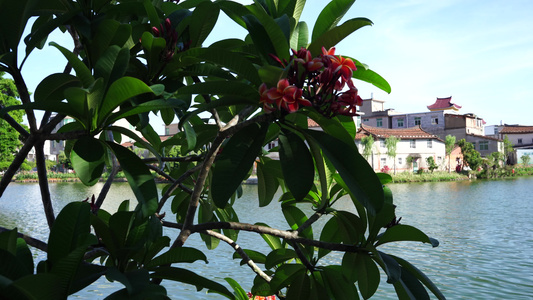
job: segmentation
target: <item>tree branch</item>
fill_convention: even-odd
[[[224,235],[211,230],[207,230],[202,233],[212,236],[220,240],[225,242],[233,248],[241,257],[246,264],[258,275],[267,282],[271,282],[271,277],[264,273],[262,269],[257,266],[253,260],[251,260],[244,250],[234,241]]]
[[[21,126],[16,120],[14,120],[12,116],[7,113],[3,115],[2,118],[3,119],[21,135],[22,135],[24,139],[28,138],[30,134],[29,133],[26,129]],[[1,104],[0,105],[0,109],[6,108],[5,107],[5,106]]]
[[[175,190],[178,186],[179,187],[184,191],[190,194],[194,193],[193,192],[192,190],[182,184],[182,182],[192,174],[197,171],[201,168],[201,164],[196,166],[188,170],[177,179],[175,180],[174,181],[170,187],[161,198],[159,204],[157,212],[158,214],[170,196]]]
[[[48,186],[48,181],[46,167],[46,161],[44,153],[44,141],[40,141],[35,144],[36,164],[39,181],[39,185],[41,193],[41,198],[48,225],[51,230],[53,224],[55,220],[51,198]]]
[[[2,196],[5,190],[22,164],[33,147],[38,140],[37,135],[31,134],[26,140],[23,146],[16,155],[14,159],[8,168],[5,172],[0,182],[0,197]]]

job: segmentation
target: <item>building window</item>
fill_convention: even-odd
[[[385,140],[380,140],[380,144],[381,148],[386,148]]]
[[[403,118],[399,118],[398,120],[397,118],[397,127],[404,127],[404,120]]]
[[[378,118],[377,120],[376,118],[377,123],[377,127],[382,127],[383,125],[383,123],[382,118]]]
[[[165,135],[170,135],[170,129],[169,128],[165,128]]]
[[[403,162],[401,157],[399,157],[398,160],[398,165],[402,165]]]
[[[415,117],[414,120],[414,124],[417,125],[421,125],[421,117]]]
[[[386,158],[381,158],[381,165],[382,167],[386,165]]]
[[[433,125],[437,125],[438,123],[438,117],[433,116],[431,119],[431,124]]]
[[[488,141],[480,141],[479,144],[479,150],[488,150]]]
[[[363,121],[364,122],[369,122],[369,119],[368,118],[364,118]]]
[[[415,139],[411,139],[410,142],[410,148],[416,148],[416,140]]]
[[[438,163],[442,162],[442,157],[440,156],[437,157],[437,161]]]
[[[427,141],[427,148],[432,148],[432,141],[433,140],[429,139]]]
[[[523,142],[521,138],[518,139],[518,144],[522,144]]]
[[[476,148],[476,142],[472,142],[473,149],[475,150]]]

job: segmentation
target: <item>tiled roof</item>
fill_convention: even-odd
[[[472,134],[468,134],[466,135],[470,136],[483,139],[497,141],[502,141],[501,139],[488,136]]]
[[[510,125],[504,125],[504,127],[498,132],[501,134],[518,134],[533,133],[533,126]]]
[[[361,126],[357,131],[355,139],[359,141],[362,137],[371,135],[375,137],[384,139],[390,136],[394,136],[403,139],[436,139],[440,140],[438,137],[425,131],[419,126],[412,127],[403,129],[399,128],[392,129],[386,128],[371,127],[371,126],[361,124]]]
[[[439,110],[452,109],[457,110],[461,108],[462,107],[456,104],[452,103],[451,104],[451,100],[452,96],[445,98],[437,98],[434,104],[427,106],[428,109],[432,111]]]
[[[316,127],[320,127],[320,125],[313,120],[309,118],[307,120],[308,127],[311,128]]]

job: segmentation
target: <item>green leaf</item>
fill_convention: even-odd
[[[240,96],[248,98],[255,99],[248,102],[253,103],[258,103],[259,97],[258,91],[249,84],[240,82],[230,81],[209,81],[186,86],[185,86],[177,90],[178,94],[196,94],[219,95],[229,95]]]
[[[353,4],[356,0],[333,0],[321,11],[315,23],[313,30],[312,36],[312,40],[314,41],[336,26],[349,9]]]
[[[106,142],[115,154],[125,174],[131,188],[139,203],[143,217],[147,217],[153,214],[157,210],[158,204],[158,193],[154,178],[149,169],[139,157],[129,150],[119,145],[110,142]]]
[[[358,275],[358,284],[359,290],[364,299],[367,299],[373,296],[377,289],[379,285],[380,281],[380,273],[378,268],[370,256],[366,254],[362,253],[358,253],[356,257],[354,268]]]
[[[375,174],[377,175],[381,183],[384,185],[388,183],[392,182],[392,176],[386,173],[379,173]]]
[[[365,230],[365,227],[360,218],[354,214],[346,211],[338,211],[334,213],[337,220],[338,230],[336,235],[340,235],[343,243],[348,244],[356,244],[361,243],[363,238]]]
[[[309,36],[309,33],[307,23],[303,22],[299,22],[296,27],[291,37],[290,44],[292,49],[298,50],[303,47],[303,48],[307,48]]]
[[[265,234],[261,234],[261,236],[269,246],[272,250],[283,248],[283,246],[280,238],[271,235]],[[255,225],[269,227],[269,228],[271,227],[264,223],[255,223]]]
[[[106,88],[109,84],[114,82],[123,77],[127,69],[130,57],[130,53],[128,48],[121,48],[117,46],[111,46],[104,52],[100,58],[96,63],[95,68],[95,77],[103,77]]]
[[[57,217],[51,229],[48,245],[48,260],[52,268],[73,251],[79,248],[87,247],[92,242],[90,231],[90,205],[85,202],[71,202],[63,208]]]
[[[67,88],[74,87],[81,87],[81,83],[78,78],[72,75],[68,74],[60,73],[56,73],[48,76],[40,82],[35,91],[34,98],[36,102],[59,102],[65,99],[64,93]]]
[[[76,75],[82,83],[83,87],[87,88],[91,86],[95,80],[92,75],[91,72],[83,62],[73,53],[67,49],[61,46],[54,42],[51,42],[50,45],[56,47],[65,56],[76,73]]]
[[[327,158],[331,161],[350,190],[367,209],[369,214],[374,215],[382,208],[384,201],[383,189],[379,179],[367,162],[359,153],[355,146],[344,142],[321,131],[308,130],[304,130],[305,135],[314,139],[320,146]]]
[[[284,264],[277,268],[275,273],[270,283],[272,289],[278,291],[283,288],[289,286],[293,280],[306,272],[307,270],[304,265],[300,264]]]
[[[272,42],[272,41],[267,30],[261,23],[256,16],[252,15],[247,15],[242,18],[246,22],[246,27],[253,42],[257,50],[262,56],[264,60],[269,61],[273,64],[276,62],[271,58],[270,58],[269,54],[278,54],[276,47]]]
[[[160,267],[155,270],[151,275],[152,278],[158,278],[171,280],[193,285],[196,286],[197,291],[207,288],[211,292],[215,292],[225,296],[230,299],[234,299],[234,295],[224,286],[216,282],[199,275],[191,271],[182,268],[170,267]]]
[[[238,282],[231,278],[225,277],[227,278],[224,278],[233,289],[235,291],[236,297],[235,299],[242,300],[249,300],[249,298],[246,292],[240,285]]]
[[[292,300],[309,299],[311,291],[311,284],[308,274],[303,273],[294,278],[291,283],[287,291],[285,300]]]
[[[312,156],[303,140],[296,134],[289,131],[284,134],[279,135],[279,142],[280,146],[279,155],[285,182],[287,186],[297,201],[302,200],[309,192],[314,184],[314,172],[315,170]]]
[[[247,249],[243,249],[243,250],[251,260],[257,264],[257,263],[264,264],[266,260],[266,256],[263,254],[257,251]],[[242,258],[239,254],[238,252],[234,252],[233,257],[233,259],[240,259]],[[244,265],[246,262],[242,259],[240,265]]]
[[[208,264],[207,258],[204,253],[199,250],[195,248],[185,247],[179,247],[170,249],[166,252],[159,256],[155,258],[144,266],[149,269],[157,266],[161,266],[166,264],[179,263],[192,263],[198,260],[201,260]]]
[[[417,278],[423,284],[439,299],[446,299],[445,297],[435,284],[421,271],[413,265],[403,259],[396,256],[391,255],[391,257],[399,263],[402,267],[402,273],[406,271]]]
[[[259,162],[257,165],[258,192],[259,207],[264,207],[270,204],[279,187],[279,183],[277,179],[273,174],[269,173],[267,169],[265,169],[264,164]]]
[[[391,92],[391,87],[390,85],[385,79],[375,72],[369,69],[368,69],[357,67],[357,70],[353,72],[353,78],[361,80],[369,83],[386,92],[390,94]]]
[[[266,134],[268,128],[268,124],[260,124],[254,123],[245,127],[232,136],[224,148],[214,167],[211,189],[211,193],[215,204],[220,208],[224,208],[230,198],[248,174],[255,160],[260,153]]]
[[[121,77],[121,78],[112,83],[109,89],[106,94],[100,109],[98,116],[98,124],[100,124],[112,113],[114,109],[121,105],[122,103],[131,98],[145,93],[153,93],[152,89],[142,81],[136,78],[130,77]]]
[[[338,232],[338,218],[334,217],[331,217],[326,223],[323,227],[321,231],[320,240],[324,242],[335,243],[341,243],[342,239],[342,238]],[[318,258],[322,258],[332,251],[324,248],[319,248],[318,251]]]
[[[355,285],[346,278],[343,274],[342,267],[340,266],[332,265],[330,266],[326,266],[321,273],[326,286],[327,291],[330,296],[330,299],[359,299],[359,297]]]
[[[220,10],[216,3],[208,2],[201,2],[194,10],[190,19],[189,30],[191,38],[191,47],[200,47],[205,40],[213,29],[217,21]]]
[[[382,244],[399,241],[417,241],[425,243],[430,243],[433,247],[437,247],[440,243],[435,239],[430,238],[420,230],[412,226],[408,225],[400,225],[402,224],[388,228],[380,237],[379,235],[378,240],[375,245],[376,247]]]
[[[396,282],[400,279],[401,275],[401,268],[397,261],[391,256],[380,251],[377,251],[377,252],[379,256],[375,256],[373,257],[376,262],[380,265],[387,275],[388,276],[387,281],[387,283],[392,284]]]
[[[429,295],[424,287],[420,282],[414,275],[409,272],[405,272],[402,268],[401,279],[393,284],[398,295],[407,294],[411,300],[412,299],[428,300],[430,299]]]
[[[282,211],[288,224],[290,225],[293,230],[296,230],[308,220],[307,216],[300,209],[295,206],[289,205],[282,206]],[[312,239],[313,237],[312,227],[310,226],[304,230],[300,233],[304,238]]]
[[[273,268],[277,265],[285,262],[291,260],[297,259],[298,257],[297,253],[294,250],[285,248],[280,248],[282,249],[276,249],[269,253],[266,257],[265,264],[265,268],[269,269]]]
[[[315,37],[313,31],[313,40],[307,49],[315,56],[321,53],[321,48],[323,47],[326,49],[333,47],[345,38],[351,34],[355,31],[365,26],[372,25],[371,21],[365,18],[355,18],[347,21],[341,25],[330,29],[318,37]]]
[[[105,149],[103,145],[100,141],[89,136],[85,136],[78,139],[73,146],[70,157],[71,162],[74,170],[82,182],[86,185],[91,186],[97,183],[101,176],[105,165]]]

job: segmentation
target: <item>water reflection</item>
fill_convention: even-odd
[[[397,208],[397,214],[402,217],[402,223],[415,226],[440,241],[440,246],[432,249],[430,245],[411,242],[387,246],[381,250],[403,257],[425,272],[439,287],[449,299],[530,299],[533,279],[533,218],[533,195],[531,191],[533,177],[494,181],[466,181],[441,183],[395,184],[390,185]],[[17,226],[21,232],[46,240],[48,233],[37,184],[12,183],[0,200],[0,226],[11,228]],[[195,263],[190,265],[190,269],[204,276],[217,275],[211,279],[223,283],[223,277],[234,277],[248,290],[251,286],[254,275],[248,268],[239,266],[238,261],[231,258],[233,253],[230,247],[221,243],[215,251],[204,250],[210,263]],[[259,208],[256,196],[256,186],[245,186],[243,198],[237,200],[236,210],[242,222],[251,223],[262,222],[287,229],[279,207],[275,202],[267,207]],[[76,183],[51,183],[50,188],[56,213],[70,201],[81,200],[99,193],[102,183],[90,188]],[[122,285],[101,280],[71,298],[82,299],[101,299]],[[190,286],[168,284],[166,288],[173,299],[220,299],[218,295],[207,295]],[[111,188],[108,199],[103,205],[106,210],[113,212],[123,200],[132,199],[133,195],[127,184],[116,184]],[[240,232],[238,243],[244,248],[252,248],[266,253],[268,248],[261,238],[252,233]],[[382,280],[377,299],[396,299],[393,288]],[[194,236],[186,242],[188,246],[206,249],[198,236]],[[350,209],[352,200],[344,199],[336,203],[337,209]],[[332,253],[327,262],[340,264],[342,257],[337,253]],[[170,202],[163,209],[168,211],[167,220],[173,221],[170,215]],[[166,233],[172,236],[177,234],[177,230],[167,229]],[[308,216],[313,212],[307,209]]]

